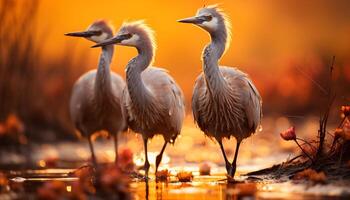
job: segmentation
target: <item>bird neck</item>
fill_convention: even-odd
[[[129,93],[130,97],[133,102],[135,106],[147,106],[148,104],[153,102],[153,95],[145,85],[141,77],[141,73],[150,65],[153,59],[153,50],[151,49],[141,48],[136,50],[138,50],[138,55],[129,61],[128,66],[127,64],[126,80]]]
[[[222,89],[226,88],[226,82],[221,72],[220,71],[218,62],[225,50],[226,41],[227,35],[224,33],[219,33],[221,32],[217,33],[211,33],[211,43],[210,43],[205,47],[202,55],[203,61],[203,70],[204,72],[207,85],[210,91],[214,92],[213,93],[222,91]]]
[[[111,82],[110,65],[113,55],[114,49],[113,45],[109,45],[102,48],[102,52],[100,56],[99,61],[96,77],[95,82],[95,93],[97,97],[98,98],[102,98],[110,93],[111,89]]]
[[[211,40],[211,44],[214,48],[215,46],[215,56],[217,59],[217,60],[221,58],[225,51],[226,47],[227,40],[228,38],[228,34],[225,28],[221,29],[223,30],[219,30],[210,33]]]

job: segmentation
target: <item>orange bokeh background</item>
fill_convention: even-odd
[[[231,19],[233,37],[231,46],[221,61],[221,65],[236,66],[249,73],[264,97],[278,93],[283,97],[292,97],[301,102],[310,100],[309,93],[315,88],[310,81],[297,72],[291,74],[290,68],[298,67],[312,75],[318,74],[322,67],[330,62],[333,54],[342,65],[349,66],[350,48],[350,14],[347,9],[350,5],[349,1],[319,1],[315,0],[307,1],[286,1],[270,0],[266,1],[251,0],[247,1],[222,1],[220,6],[224,9]],[[154,65],[168,69],[183,89],[188,103],[189,103],[195,78],[201,72],[201,62],[200,57],[202,49],[209,40],[208,34],[193,26],[176,23],[177,19],[194,15],[197,9],[205,5],[216,3],[216,1],[204,1],[200,0],[192,1],[162,1],[158,0],[144,1],[117,1],[113,0],[93,1],[78,0],[74,1],[63,0],[59,1],[40,1],[38,28],[39,34],[45,43],[44,47],[47,59],[53,59],[65,51],[69,47],[76,47],[74,51],[84,53],[88,62],[88,68],[96,68],[100,50],[88,48],[93,44],[87,40],[63,37],[65,32],[84,30],[96,19],[107,19],[115,26],[116,31],[123,21],[143,19],[155,30],[157,43],[157,51]],[[125,76],[124,68],[130,58],[137,53],[133,48],[117,47],[111,69]],[[349,73],[348,67],[343,67],[339,73]]]

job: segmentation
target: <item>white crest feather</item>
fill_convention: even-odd
[[[152,47],[153,51],[157,50],[156,49],[155,35],[154,30],[147,25],[144,20],[136,20],[138,21],[127,22],[123,22],[121,29],[121,30],[124,29],[129,30],[136,33],[137,34],[142,38],[144,39],[148,38],[148,41],[146,39],[145,42],[150,42],[149,43]]]

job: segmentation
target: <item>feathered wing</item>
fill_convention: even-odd
[[[251,134],[254,133],[261,120],[261,98],[256,88],[246,74],[237,69],[228,67],[220,67],[220,70],[224,78],[230,89],[226,96],[226,100],[234,96],[235,100],[225,101],[224,96],[218,96],[217,99],[213,100],[207,89],[205,77],[203,73],[200,74],[196,80],[192,98],[192,109],[194,118],[199,127],[209,136],[220,137],[228,137],[233,134],[237,138],[242,139],[247,137]],[[221,124],[227,124],[226,127],[219,129]],[[231,105],[222,105],[228,103],[231,102]],[[218,110],[217,105],[221,108]]]
[[[121,103],[123,98],[123,94],[122,92],[125,87],[125,83],[121,77],[118,74],[111,72],[111,85],[112,83],[111,92],[111,96],[109,96],[108,101],[104,101],[103,105],[96,105],[95,92],[95,83],[97,72],[96,70],[91,70],[83,75],[78,79],[74,85],[70,101],[70,113],[72,120],[79,131],[85,134],[91,134],[95,131],[100,130],[104,130],[113,131],[112,134],[122,131],[126,130],[127,126],[125,115],[125,107]],[[106,110],[104,110],[104,106],[108,106]]]
[[[202,90],[205,90],[204,77],[203,78],[204,74],[202,72],[197,78],[195,82],[194,87],[192,98],[192,111],[194,119],[197,124],[200,124],[200,116],[199,112],[200,108],[199,102],[199,98],[204,97],[204,91]]]
[[[248,128],[254,133],[260,124],[262,113],[261,107],[262,105],[261,97],[258,91],[247,74],[235,68],[225,67],[219,67],[229,85],[234,88],[237,88],[240,94],[241,102],[243,104],[243,108],[245,112]]]
[[[258,91],[255,86],[250,79],[247,79],[247,81],[251,89],[245,108],[248,121],[248,125],[252,128],[252,131],[256,132],[256,131],[259,126],[261,122],[262,114],[262,100],[260,95]]]
[[[185,115],[184,102],[184,98],[183,94],[181,90],[174,80],[167,72],[167,71],[161,68],[152,67],[148,67],[141,75],[143,81],[146,87],[152,94],[156,103],[152,106],[157,106],[150,111],[145,113],[149,116],[143,118],[145,120],[150,119],[155,120],[159,120],[163,127],[158,127],[159,131],[164,131],[161,133],[156,134],[162,134],[166,140],[170,141],[172,139],[174,140],[181,130],[183,121]],[[138,115],[133,108],[132,102],[129,96],[127,89],[125,89],[125,99],[124,101],[128,111],[128,116],[129,120],[137,120]],[[142,128],[140,127],[134,127],[135,131]],[[148,124],[152,124],[154,123],[144,122],[145,126]],[[148,129],[156,129],[153,127],[149,127]],[[155,112],[153,111],[158,110]]]
[[[91,114],[87,112],[90,110],[86,107],[91,103],[93,95],[93,90],[94,82],[96,74],[96,70],[92,70],[87,72],[78,79],[75,83],[72,90],[72,94],[70,100],[70,116],[74,124],[77,128],[83,134],[89,134],[85,132],[89,131],[81,125],[85,122],[84,116]]]
[[[185,113],[184,104],[184,99],[183,92],[166,70],[160,68],[154,67],[150,67],[145,71],[143,72],[142,77],[149,90],[151,91],[156,98],[158,102],[162,104],[166,110],[167,113],[163,114],[168,115],[168,119],[170,120],[170,128],[175,130],[176,134],[180,134]]]

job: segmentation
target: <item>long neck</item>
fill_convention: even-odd
[[[220,71],[218,62],[225,50],[226,40],[227,38],[226,31],[221,31],[223,32],[219,32],[211,33],[211,43],[208,44],[205,48],[203,52],[203,69],[205,76],[207,85],[211,92],[219,92],[226,87],[226,82],[221,72]]]
[[[144,83],[141,77],[141,75],[142,71],[146,69],[151,63],[153,58],[153,50],[151,46],[147,47],[147,46],[142,48],[138,48],[138,55],[129,61],[128,65],[127,66],[126,79],[127,85],[131,100],[133,101],[134,105],[139,106],[144,106],[148,104],[148,103],[152,103],[152,99],[153,95],[151,93],[147,88]]]
[[[97,98],[102,98],[105,96],[110,94],[111,90],[111,80],[110,69],[110,65],[113,55],[114,50],[113,45],[109,45],[102,48],[102,52],[100,56],[99,61],[96,77],[95,82],[95,93]]]

